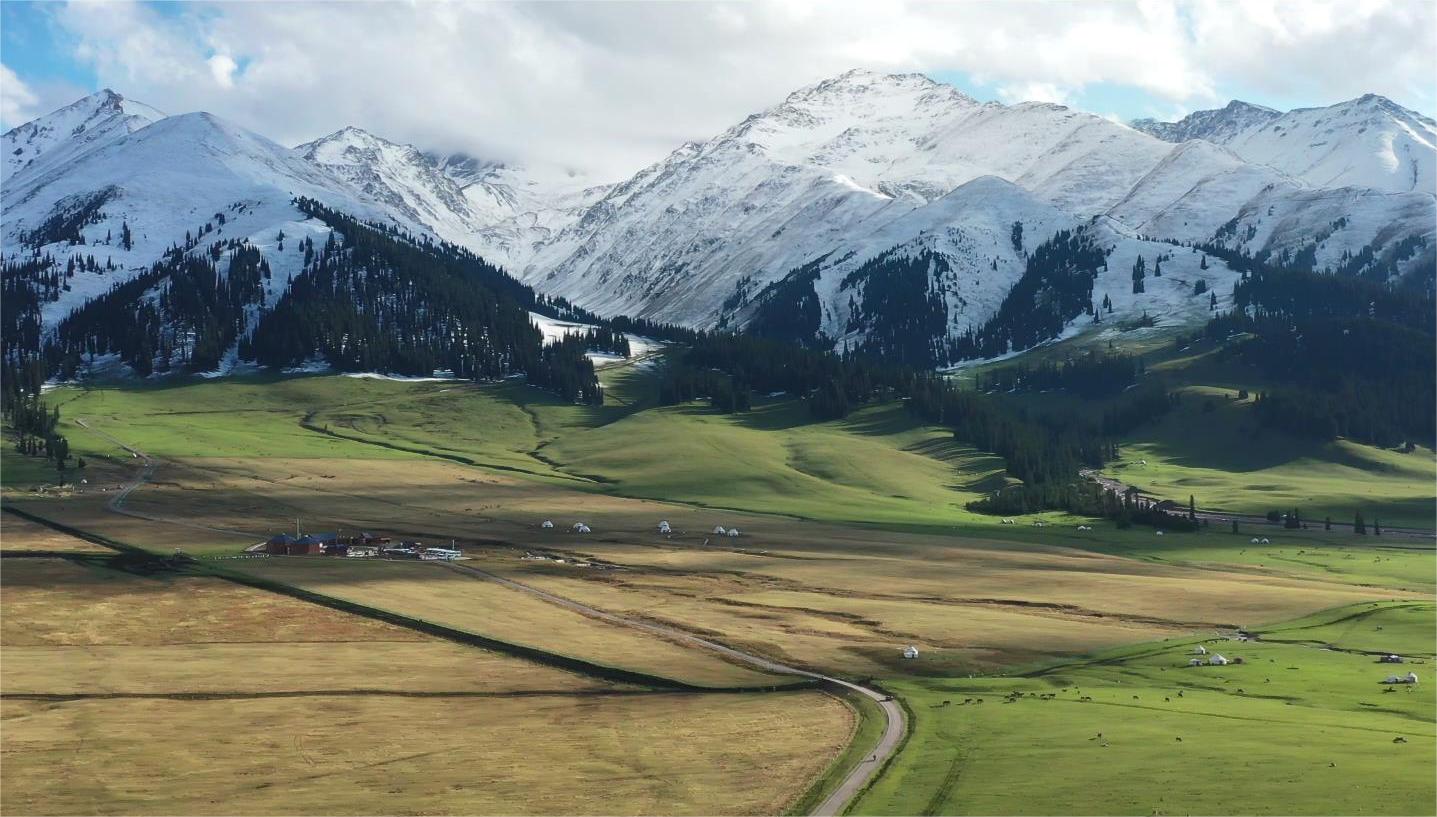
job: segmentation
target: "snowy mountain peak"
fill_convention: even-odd
[[[1375,93],[1326,107],[1297,109],[1284,113],[1236,100],[1220,110],[1198,111],[1177,122],[1133,121],[1132,127],[1172,143],[1198,138],[1225,146],[1246,161],[1268,166],[1318,187],[1366,187],[1388,192],[1419,192],[1431,194],[1437,187],[1437,122]]]
[[[1279,111],[1239,100],[1233,100],[1221,109],[1195,111],[1177,122],[1163,122],[1152,119],[1138,119],[1130,123],[1133,128],[1169,142],[1182,142],[1193,139],[1201,139],[1218,144],[1224,144],[1237,135],[1251,128],[1260,126],[1282,115]]]
[[[6,132],[0,139],[3,143],[4,161],[0,168],[0,177],[7,181],[15,174],[36,175],[67,161],[73,161],[91,150],[101,147],[165,117],[164,113],[147,105],[129,99],[107,88]]]

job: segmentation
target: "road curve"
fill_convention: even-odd
[[[677,640],[712,651],[769,672],[806,677],[842,687],[866,696],[878,703],[885,716],[886,722],[884,733],[873,753],[858,764],[829,796],[810,813],[818,817],[835,817],[871,781],[897,749],[906,731],[906,718],[900,705],[889,696],[879,691],[837,678],[789,666],[706,639],[678,629],[619,616],[493,573],[476,567],[458,563],[444,563],[444,567],[454,571],[468,573],[594,618],[642,630],[673,640]]]
[[[110,498],[106,505],[109,511],[134,518],[208,531],[250,537],[259,535],[251,532],[203,525],[126,509],[123,504],[130,494],[148,482],[152,477],[157,464],[144,452],[130,446],[104,431],[92,426],[83,418],[76,418],[77,425],[123,449],[142,461],[142,468],[135,478],[126,484]]]

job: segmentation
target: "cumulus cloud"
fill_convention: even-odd
[[[8,67],[0,63],[0,129],[7,130],[32,119],[40,112],[35,108],[40,98]]]
[[[356,3],[194,3],[161,14],[145,4],[118,1],[69,3],[54,16],[79,43],[75,56],[93,66],[103,84],[169,111],[211,110],[291,145],[352,124],[423,147],[571,166],[615,179],[661,157],[684,141],[707,138],[802,86],[852,68],[963,73],[998,90],[1003,100],[1069,101],[1094,83],[1125,85],[1155,108],[1181,110],[1225,103],[1227,89],[1251,90],[1307,104],[1326,104],[1374,90],[1427,110],[1435,106],[1431,78],[1437,71],[1436,6],[1423,0],[1333,0],[1228,2],[1224,0],[1121,0],[1099,3],[738,2]]]
[[[234,87],[234,75],[238,67],[234,59],[225,54],[217,54],[206,60],[216,84],[225,89]]]

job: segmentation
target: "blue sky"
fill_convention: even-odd
[[[1280,109],[1324,105],[1376,91],[1429,115],[1437,106],[1437,6],[1426,0],[1311,0],[1271,5],[1181,0],[968,3],[870,2],[514,3],[107,2],[97,3],[0,1],[0,126],[8,128],[106,86],[167,111],[211,110],[290,145],[353,124],[417,144],[509,156],[557,154],[611,172],[636,170],[686,140],[706,138],[797,88],[854,67],[925,73],[985,101],[1050,100],[1121,120],[1148,116],[1167,119],[1238,98]],[[582,157],[573,157],[576,134],[583,140]]]

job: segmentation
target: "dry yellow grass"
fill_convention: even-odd
[[[841,749],[853,728],[852,714],[840,701],[814,691],[756,695],[656,693],[595,680],[214,579],[144,578],[65,560],[11,559],[0,574],[0,812],[11,814],[576,813],[773,813],[792,801]]]
[[[58,532],[15,515],[6,513],[0,515],[0,549],[12,551],[43,551],[61,553],[98,553],[113,552],[108,549],[84,540]]]
[[[55,704],[4,700],[3,806],[6,813],[223,814],[769,814],[781,811],[829,761],[852,727],[847,707],[820,692],[755,695],[666,694],[417,699],[375,695],[213,701],[95,700]]]
[[[652,634],[593,618],[438,563],[379,561],[359,562],[315,558],[275,558],[235,563],[236,569],[324,594],[498,639],[600,664],[711,687],[756,686],[793,682],[791,677],[767,674],[730,662],[709,651],[673,642]]]

